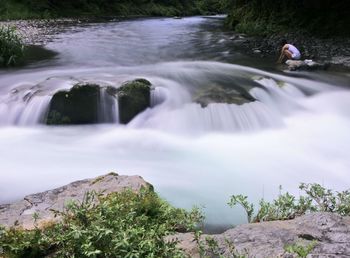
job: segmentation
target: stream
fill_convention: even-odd
[[[242,52],[239,46],[245,42],[243,37],[231,38],[235,33],[224,30],[222,17],[190,17],[185,19],[159,18],[77,24],[68,26],[52,37],[45,47],[56,54],[23,67],[0,71],[0,203],[7,203],[21,198],[25,195],[51,189],[76,180],[98,176],[113,171],[124,175],[139,175],[152,184],[160,195],[175,206],[189,208],[195,205],[202,207],[205,213],[207,224],[217,228],[247,222],[243,210],[239,207],[232,209],[226,205],[231,194],[247,194],[252,202],[257,202],[261,197],[269,200],[278,196],[280,184],[284,190],[299,195],[298,183],[318,183],[336,190],[344,190],[350,187],[350,78],[349,73],[332,71],[298,72],[288,72],[277,66],[273,57],[262,58],[256,55]],[[88,82],[119,87],[123,82],[143,77],[151,82],[154,88],[151,98],[152,103],[157,103],[136,117],[127,125],[119,124],[117,115],[114,122],[80,126],[46,126],[42,122],[47,112],[52,95],[59,90],[71,88],[74,84]],[[243,105],[219,103],[212,103],[205,107],[193,102],[193,96],[207,87],[217,87],[218,85],[246,91],[257,100]]]

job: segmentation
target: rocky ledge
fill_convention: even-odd
[[[206,257],[253,257],[257,258],[276,257],[290,258],[295,257],[306,257],[297,255],[297,250],[308,253],[307,257],[350,257],[350,217],[345,217],[332,213],[318,213],[304,215],[293,220],[264,222],[240,225],[221,234],[211,235],[201,235],[199,241],[201,245],[201,249],[193,233],[180,233],[167,237],[166,241],[178,241],[178,246],[190,257],[201,257],[201,253],[205,252]],[[95,178],[77,181],[62,187],[52,190],[27,196],[23,200],[10,204],[0,206],[0,224],[6,227],[17,226],[27,229],[34,229],[33,215],[37,214],[37,226],[44,226],[59,219],[52,211],[63,211],[65,204],[71,200],[82,201],[87,191],[95,191],[106,195],[110,193],[123,191],[127,188],[137,192],[143,187],[153,187],[138,176],[120,176],[114,173]]]
[[[307,257],[350,257],[350,217],[345,217],[332,213],[312,213],[292,220],[256,223],[240,225],[221,234],[215,235],[203,235],[200,240],[205,244],[208,237],[214,239],[218,244],[215,255],[208,255],[215,257],[221,255],[224,257],[241,257],[240,254],[244,257],[266,258],[267,257],[303,257],[289,252],[287,246],[303,247],[314,246]],[[182,233],[171,237],[171,240],[177,239],[181,248],[192,257],[200,257],[199,249],[192,233]]]
[[[0,205],[0,225],[7,227],[16,226],[20,226],[26,229],[30,229],[34,228],[34,213],[38,218],[36,222],[38,226],[45,225],[45,223],[54,221],[58,219],[53,211],[62,211],[67,203],[72,200],[82,201],[86,192],[93,191],[106,195],[113,192],[120,192],[126,189],[130,189],[134,191],[138,191],[143,187],[151,187],[148,183],[139,176],[120,176],[114,173],[111,173],[106,175],[91,179],[88,179],[74,182],[59,188],[27,196],[23,199],[17,202],[10,204]]]

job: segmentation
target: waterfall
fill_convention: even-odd
[[[102,123],[119,123],[119,114],[118,99],[115,97],[108,94],[107,89],[103,86],[100,90],[99,108],[98,112],[99,118],[99,122]]]
[[[80,69],[72,71],[57,71],[57,77],[52,71],[49,78],[42,78],[40,72],[31,76],[32,81],[26,84],[9,86],[0,98],[0,125],[10,125],[33,126],[44,121],[47,114],[51,97],[56,91],[68,89],[77,83],[90,83],[103,82],[101,88],[98,114],[100,123],[119,123],[118,99],[108,93],[106,85],[112,85],[117,87],[124,81],[140,78],[146,78],[152,82],[151,99],[151,107],[135,117],[127,126],[134,129],[151,128],[171,132],[189,134],[203,132],[235,132],[254,131],[283,126],[285,117],[306,108],[301,101],[311,94],[332,90],[328,84],[316,83],[310,80],[298,78],[293,78],[266,72],[247,67],[211,62],[175,62],[161,64],[149,66],[85,69]],[[221,85],[237,92],[245,92],[253,97],[256,101],[242,105],[219,103],[212,103],[205,107],[201,107],[192,100],[195,93],[213,85]],[[11,81],[6,77],[4,82]]]
[[[36,91],[27,91],[18,95],[16,91],[12,94],[6,95],[1,99],[0,106],[0,125],[34,125],[42,122],[45,117],[47,113],[51,96],[37,94]]]

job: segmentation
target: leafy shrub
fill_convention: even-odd
[[[165,242],[164,237],[178,230],[193,230],[203,217],[198,209],[194,209],[190,212],[180,209],[174,208],[160,198],[153,191],[144,189],[139,193],[128,191],[113,194],[103,197],[95,193],[87,193],[82,203],[74,202],[69,203],[64,211],[57,214],[63,217],[60,222],[30,231],[14,228],[0,231],[0,244],[3,248],[5,256],[12,257],[43,257],[49,255],[53,257],[183,257],[182,252],[176,248],[176,242]]]
[[[19,60],[19,59],[23,57],[24,46],[19,35],[17,33],[15,28],[11,27],[0,27],[0,66],[6,66],[15,65]]]
[[[320,211],[323,212],[333,212],[345,216],[350,215],[350,191],[348,190],[340,192],[335,192],[329,189],[324,188],[319,184],[305,184],[303,183],[298,187],[307,195],[298,197],[298,199],[287,192],[279,195],[279,197],[271,202],[268,202],[263,199],[260,200],[259,205],[260,206],[256,214],[254,212],[254,205],[248,202],[248,197],[241,195],[232,195],[228,204],[231,208],[238,204],[242,206],[246,211],[248,222],[254,222],[278,220],[283,220],[292,219],[310,212]]]

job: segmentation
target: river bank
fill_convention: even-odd
[[[114,17],[112,18],[110,17],[108,18],[93,19],[89,18],[71,18],[49,19],[40,19],[18,20],[4,21],[0,21],[0,26],[4,26],[15,27],[18,33],[21,37],[25,45],[33,45],[44,46],[49,42],[58,34],[64,32],[67,28],[84,23],[96,21],[104,22],[121,20],[123,18],[118,18]]]
[[[230,38],[235,46],[243,52],[247,54],[263,58],[277,58],[280,50],[279,42],[284,39],[298,47],[302,54],[302,59],[310,59],[323,64],[330,64],[333,68],[348,71],[350,68],[350,38],[342,38],[338,37],[334,38],[321,38],[308,34],[292,33],[278,34],[274,34],[267,36],[254,36],[234,32]],[[143,16],[133,16],[131,17],[111,17],[89,18],[74,18],[52,19],[24,20],[0,21],[0,26],[6,26],[15,27],[22,38],[25,45],[33,45],[44,46],[55,38],[59,34],[74,26],[98,22],[113,22],[133,19],[150,18]]]
[[[279,43],[284,39],[299,48],[302,55],[301,59],[309,59],[323,63],[328,63],[332,65],[350,69],[350,38],[345,37],[343,38],[339,37],[331,38],[320,38],[309,34],[294,32],[295,33],[275,34],[267,36],[255,36],[240,34],[242,43],[241,46],[246,52],[256,55],[260,55],[262,58],[270,56],[275,56],[277,61],[280,49]],[[231,39],[235,40],[236,36]]]

